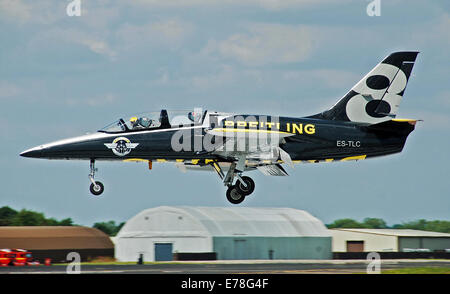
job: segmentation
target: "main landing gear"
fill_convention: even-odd
[[[97,196],[103,193],[104,189],[104,185],[99,181],[95,181],[94,179],[95,173],[97,170],[95,167],[95,160],[91,159],[90,164],[90,168],[89,179],[91,183],[90,187],[90,191],[93,195]]]
[[[242,178],[239,174],[235,174],[238,179],[234,185],[229,184],[226,194],[227,200],[233,204],[238,204],[244,201],[245,197],[249,195],[254,191],[255,185],[254,181],[249,177],[245,176],[242,176]]]
[[[246,196],[250,195],[255,189],[255,184],[253,180],[247,176],[241,176],[242,172],[236,169],[236,163],[232,163],[226,175],[224,175],[218,163],[213,163],[214,168],[224,183],[228,188],[226,192],[226,196],[228,201],[233,204],[239,204],[244,201]],[[233,185],[234,178],[235,176],[237,179]]]

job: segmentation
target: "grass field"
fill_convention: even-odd
[[[450,267],[413,267],[409,268],[396,269],[388,270],[382,270],[381,273],[384,274],[450,274]]]

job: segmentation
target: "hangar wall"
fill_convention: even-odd
[[[212,245],[212,241],[211,237],[190,237],[178,236],[180,237],[171,236],[169,237],[152,237],[140,238],[138,237],[122,238],[115,244],[115,256],[120,261],[137,261],[140,254],[143,254],[143,261],[148,262],[157,260],[155,254],[155,248],[156,244],[172,244],[173,253],[184,252],[194,253],[213,252]]]
[[[331,244],[331,237],[245,237],[243,236],[238,238],[234,237],[213,237],[213,244],[214,250],[217,254],[217,259],[223,260],[244,259],[332,259]]]
[[[361,252],[403,252],[407,249],[417,250],[418,249],[427,249],[431,251],[444,251],[450,248],[450,234],[445,233],[425,231],[405,229],[347,229],[330,229],[329,231],[333,238],[333,252],[348,252],[348,243],[355,242],[360,242],[362,246],[359,248]]]
[[[345,230],[331,229],[330,232],[332,236],[332,252],[347,252],[347,241],[364,241],[364,252],[381,251],[398,251],[397,237],[395,236],[373,234],[369,234],[361,232],[354,232]]]
[[[418,248],[424,248],[433,251],[441,250],[450,249],[450,237],[446,238],[440,237],[441,238],[425,237],[399,237],[398,241],[399,251],[404,251],[405,248],[411,249]]]

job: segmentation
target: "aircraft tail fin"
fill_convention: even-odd
[[[377,65],[365,76],[340,100],[330,109],[312,117],[332,120],[357,122],[374,124],[390,120],[396,117],[401,100],[405,90],[417,56],[419,52],[413,51],[393,52]]]

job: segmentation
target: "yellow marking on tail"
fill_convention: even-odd
[[[392,121],[401,122],[415,122],[419,120],[414,119],[392,119]]]

